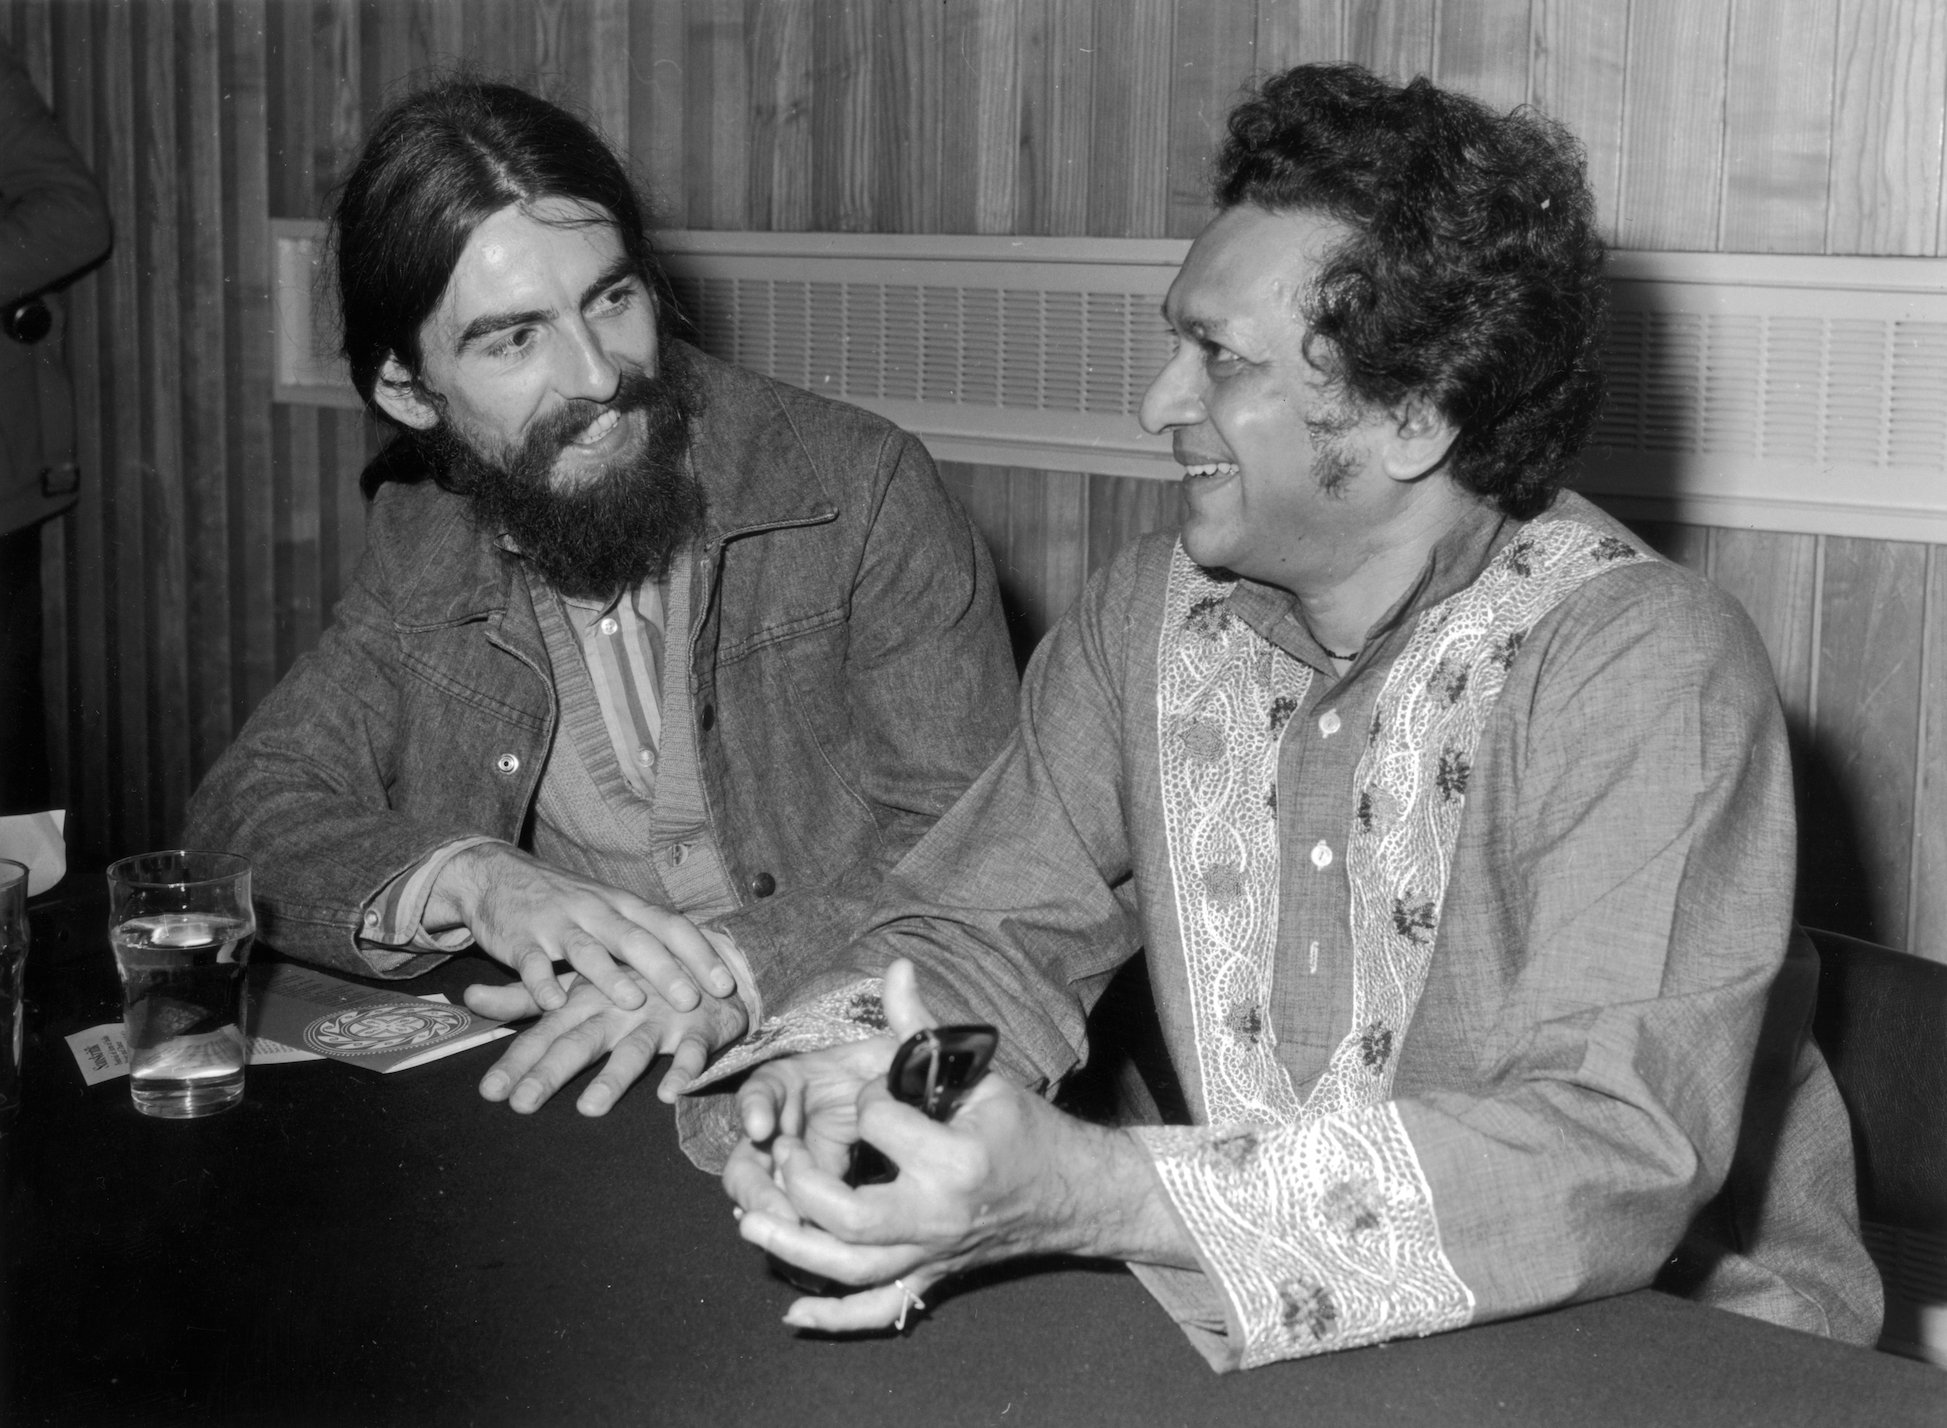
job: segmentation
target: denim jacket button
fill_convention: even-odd
[[[761,872],[750,879],[749,890],[755,898],[767,898],[776,891],[776,880],[769,872]]]
[[[520,769],[520,759],[512,753],[503,753],[497,757],[494,763],[495,770],[502,775],[512,775]]]

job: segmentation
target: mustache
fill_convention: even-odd
[[[530,480],[537,477],[544,486],[555,458],[599,417],[611,410],[624,418],[640,410],[651,417],[650,448],[665,450],[672,428],[681,429],[688,413],[668,383],[634,366],[622,368],[615,393],[605,401],[582,398],[569,399],[558,409],[536,418],[504,464]]]

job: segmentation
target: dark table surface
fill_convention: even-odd
[[[24,1112],[5,1138],[5,1413],[10,1425],[783,1424],[1395,1423],[1593,1424],[1947,1424],[1947,1374],[1647,1292],[1455,1333],[1217,1377],[1126,1271],[1064,1262],[1033,1265],[946,1296],[905,1336],[838,1341],[797,1336],[777,1322],[793,1294],[735,1234],[727,1200],[677,1152],[669,1111],[640,1086],[604,1119],[581,1118],[567,1093],[530,1118],[480,1100],[474,1086],[497,1052],[482,1047],[388,1077],[333,1061],[253,1068],[241,1107],[201,1122],[151,1121],[132,1110],[125,1079],[85,1087],[62,1037],[120,1015],[98,898],[81,886],[36,911]],[[461,963],[409,986],[456,994],[479,966]]]

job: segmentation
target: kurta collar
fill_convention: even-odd
[[[1435,544],[1415,581],[1368,631],[1359,656],[1348,672],[1349,677],[1371,663],[1416,616],[1473,583],[1497,553],[1525,523],[1510,519],[1488,505],[1478,504],[1470,508]],[[1276,587],[1241,578],[1229,599],[1231,609],[1268,641],[1332,679],[1339,678],[1328,653],[1307,628],[1293,595]]]

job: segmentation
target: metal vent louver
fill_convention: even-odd
[[[1611,398],[1578,480],[1625,512],[1707,524],[1947,542],[1947,260],[1617,252],[1611,260],[1617,300],[1610,352]],[[661,242],[679,300],[703,348],[746,367],[876,410],[922,437],[940,460],[1175,479],[1167,442],[1142,435],[1135,418],[1142,394],[1169,351],[1157,308],[1188,244],[1170,240],[678,232]],[[317,355],[311,318],[311,277],[320,225],[277,220],[281,400],[355,403],[336,364]]]

